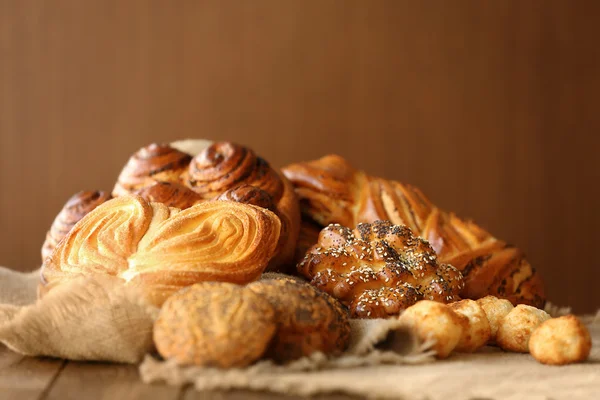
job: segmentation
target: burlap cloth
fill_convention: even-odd
[[[456,354],[443,361],[435,360],[430,350],[431,343],[418,343],[396,320],[352,320],[352,343],[347,353],[331,360],[319,353],[281,367],[264,360],[246,369],[219,370],[210,368],[181,367],[159,359],[154,352],[152,341],[152,324],[159,310],[143,303],[139,294],[123,286],[119,280],[108,277],[84,278],[55,289],[41,300],[36,301],[39,272],[19,273],[0,267],[0,341],[18,353],[34,356],[50,356],[74,360],[96,360],[139,364],[141,379],[146,382],[166,382],[173,385],[192,384],[197,390],[251,389],[298,395],[309,395],[340,392],[374,398],[423,399],[600,399],[600,314],[582,317],[592,333],[593,345],[591,357],[586,363],[560,367],[545,366],[538,363],[529,355],[506,353],[492,347],[486,347],[475,354]],[[555,316],[569,311],[551,307],[546,310]]]

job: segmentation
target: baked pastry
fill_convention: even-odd
[[[68,233],[76,223],[88,213],[111,198],[110,194],[100,191],[82,191],[75,194],[68,200],[54,220],[49,231],[47,233],[46,238],[41,250],[42,262],[50,255],[56,246]]]
[[[157,182],[168,182],[181,183],[181,175],[187,170],[188,166],[192,159],[192,156],[176,149],[167,144],[161,144],[153,143],[138,150],[130,157],[120,174],[112,193],[114,197],[132,194],[141,189]]]
[[[475,300],[465,299],[448,305],[454,312],[467,318],[468,322],[454,351],[463,352],[474,352],[488,343],[491,336],[491,328],[486,314],[482,308]]]
[[[549,314],[542,310],[526,305],[518,305],[513,309],[501,320],[496,337],[496,342],[500,348],[507,351],[527,353],[529,350],[529,340],[534,330],[541,324],[551,318]]]
[[[275,253],[281,225],[278,217],[272,212],[260,207],[227,201],[207,201],[183,210],[168,207],[161,203],[150,203],[138,196],[124,196],[110,200],[99,206],[79,221],[44,262],[41,272],[42,284],[40,290],[41,295],[55,286],[80,275],[96,273],[117,276],[125,280],[128,285],[140,285],[152,303],[159,305],[170,295],[185,286],[204,281],[224,281],[241,284],[251,282],[259,277]]]
[[[501,322],[508,313],[512,311],[514,307],[510,301],[492,296],[487,296],[477,300],[477,302],[481,307],[485,313],[490,326],[490,343],[495,343],[497,332]]]
[[[535,329],[531,335],[529,342],[529,351],[535,359],[544,364],[557,365],[562,365],[584,361],[589,357],[592,345],[590,333],[584,324],[575,315],[568,315],[545,321]]]
[[[203,282],[186,288],[171,296],[164,304],[154,325],[153,336],[156,347],[160,355],[167,359],[172,359],[182,365],[210,366],[223,368],[244,367],[251,364],[262,356],[276,329],[274,309],[266,299],[243,287],[231,283],[215,282]]]
[[[463,298],[477,299],[489,295],[505,298],[516,304],[521,303],[543,308],[545,300],[544,290],[541,278],[534,268],[527,262],[522,251],[496,238],[472,222],[461,219],[452,213],[441,210],[430,202],[421,191],[410,185],[374,177],[354,168],[342,157],[330,155],[317,160],[289,165],[282,170],[296,188],[304,216],[324,226],[335,222],[345,226],[355,226],[359,223],[380,220],[389,220],[396,225],[406,225],[418,235],[429,241],[438,255],[440,262],[451,264],[463,273],[465,285],[461,292]]]
[[[260,207],[265,208],[276,213],[277,209],[276,206],[273,202],[273,198],[265,191],[255,186],[246,184],[242,184],[226,191],[217,197],[217,200],[229,201],[233,201],[241,203],[254,205]]]
[[[303,261],[297,265],[300,274],[311,280],[311,284],[333,296],[349,307],[352,316],[360,318],[384,318],[398,313],[422,299],[432,300],[447,303],[459,300],[458,294],[463,287],[462,275],[450,265],[438,263],[435,252],[425,240],[414,236],[409,228],[405,226],[392,225],[389,221],[377,221],[371,224],[365,223],[359,224],[354,231],[338,224],[329,225],[320,232],[318,243],[308,251]]]
[[[276,254],[269,267],[271,271],[293,265],[293,261],[300,222],[300,214],[298,201],[291,184],[282,174],[274,169],[263,159],[259,157],[250,149],[230,142],[218,142],[212,144],[193,157],[168,145],[151,144],[133,154],[120,174],[113,191],[114,197],[129,194],[138,194],[150,200],[159,199],[168,206],[186,206],[209,200],[215,200],[227,192],[243,185],[248,185],[258,188],[272,198],[266,202],[275,206],[271,209],[281,220],[281,234]],[[169,194],[164,194],[160,191],[173,192],[172,201]],[[238,201],[242,200],[244,196],[238,196]],[[163,184],[157,186],[157,181]]]
[[[456,347],[460,341],[463,334],[463,331],[467,329],[468,319],[455,312],[446,304],[428,300],[422,300],[409,307],[399,316],[399,320],[408,327],[417,335],[421,342],[426,342],[430,340],[434,340],[433,349],[436,353],[436,357],[442,359],[448,357]]]
[[[275,310],[276,332],[265,354],[269,358],[281,363],[297,359],[318,352],[330,355],[340,354],[348,347],[350,336],[350,329],[348,311],[336,300],[327,294],[318,290],[306,283],[300,283],[290,279],[265,279],[248,284],[247,288],[268,300]]]
[[[150,202],[155,202],[162,203],[170,207],[185,209],[205,201],[197,194],[181,184],[173,182],[156,182],[148,186],[143,187],[134,191],[133,194],[140,196]]]

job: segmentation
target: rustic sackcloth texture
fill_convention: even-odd
[[[50,356],[74,360],[110,361],[128,363],[139,363],[145,355],[153,352],[152,326],[159,310],[143,302],[141,294],[134,289],[124,285],[120,279],[102,275],[83,277],[56,287],[40,300],[35,299],[39,281],[39,271],[20,273],[0,267],[0,341],[17,353],[34,356]],[[433,355],[429,349],[432,343],[420,343],[396,320],[352,320],[351,344],[348,352],[338,359],[326,361],[331,368],[346,364],[413,363],[431,360]],[[322,368],[326,359],[316,354],[313,358],[300,361],[304,365],[311,365],[313,369]],[[275,278],[278,274],[265,274],[264,278]]]
[[[146,353],[153,350],[152,333],[153,322],[159,310],[140,301],[141,297],[137,291],[124,287],[121,280],[108,276],[83,277],[60,286],[50,292],[40,300],[36,300],[37,286],[39,282],[39,272],[19,273],[0,267],[0,341],[17,353],[33,356],[49,356],[74,360],[90,360],[135,363],[140,361]]]

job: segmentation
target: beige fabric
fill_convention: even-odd
[[[40,301],[35,301],[39,276],[37,272],[24,274],[8,271],[0,266],[0,341],[13,350],[21,354],[37,356],[48,356],[76,360],[92,360],[131,363],[139,362],[145,354],[153,349],[152,334],[152,326],[159,309],[141,303],[139,294],[130,288],[125,289],[121,280],[106,276],[88,277],[75,280],[53,290]]]

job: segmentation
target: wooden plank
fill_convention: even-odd
[[[297,396],[290,396],[266,392],[256,392],[240,390],[226,391],[202,392],[197,391],[192,388],[188,388],[181,400],[298,400],[305,399],[305,397]],[[362,399],[365,397],[360,397],[343,394],[329,394],[327,395],[317,395],[310,398],[313,400],[347,400]]]
[[[164,400],[177,400],[181,392],[181,388],[162,385],[148,385],[141,382],[136,365],[129,365],[102,363],[68,362],[50,390],[42,399],[47,400],[55,399],[60,400],[113,400],[117,399],[130,400],[142,399],[147,400],[159,399]]]
[[[52,384],[64,364],[64,361],[54,359],[25,357],[13,352],[4,346],[0,344],[0,400],[36,400],[43,396],[46,391]]]

